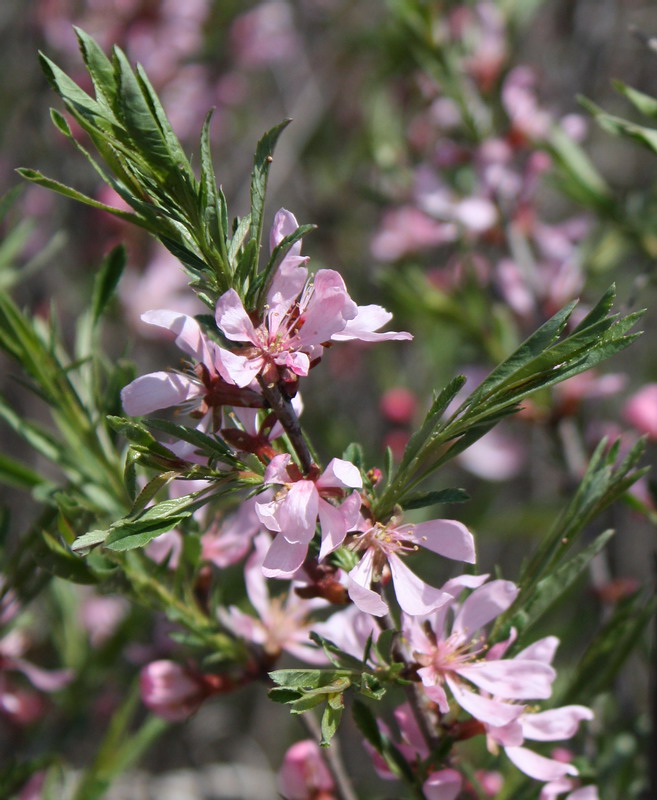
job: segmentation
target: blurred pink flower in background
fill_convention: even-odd
[[[417,396],[409,389],[402,386],[397,386],[389,389],[382,394],[380,401],[380,409],[382,414],[390,421],[397,424],[405,424],[411,422],[417,409]]]
[[[82,597],[82,601],[79,610],[80,621],[88,633],[91,646],[95,648],[100,646],[111,637],[127,614],[130,608],[128,601],[122,597],[111,595],[99,595],[92,592],[85,592]]]
[[[325,764],[319,747],[315,741],[309,739],[297,742],[288,749],[284,757],[282,766],[278,774],[278,785],[281,796],[288,800],[335,800],[336,796],[334,792],[335,787],[333,779]]]
[[[231,26],[230,36],[233,53],[237,62],[241,67],[249,69],[259,69],[289,62],[297,58],[301,50],[301,41],[295,28],[291,5],[281,0],[270,0],[259,4],[236,19]]]
[[[315,664],[326,664],[327,658],[324,652],[313,644],[309,637],[313,624],[309,617],[311,611],[327,606],[326,601],[318,598],[307,600],[299,597],[290,586],[289,591],[275,596],[270,593],[263,572],[263,565],[271,540],[268,534],[261,534],[255,538],[255,551],[247,561],[244,574],[248,598],[258,616],[253,616],[232,605],[227,609],[219,609],[219,618],[224,625],[247,642],[259,645],[270,659],[276,660],[283,650],[304,661]]]
[[[150,663],[143,667],[140,673],[140,690],[143,703],[155,714],[171,722],[182,721],[196,711],[209,693],[207,685],[200,673],[169,660],[158,660]]]
[[[630,397],[623,408],[623,417],[639,432],[648,436],[653,440],[657,440],[657,383],[648,383]]]

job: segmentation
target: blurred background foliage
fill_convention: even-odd
[[[0,188],[12,193],[3,206],[0,286],[40,320],[56,319],[64,342],[73,350],[76,321],[87,305],[97,267],[116,243],[127,244],[127,272],[105,325],[102,340],[112,363],[134,358],[139,373],[168,364],[175,351],[138,320],[140,312],[161,306],[202,313],[185,292],[173,258],[143,233],[105,214],[19,181],[14,168],[28,166],[111,204],[117,203],[74,148],[51,127],[47,107],[58,104],[37,64],[40,49],[89,90],[72,26],[79,25],[108,49],[115,43],[144,65],[188,153],[195,153],[207,108],[215,107],[212,134],[216,172],[233,214],[246,213],[252,153],[262,132],[288,117],[294,119],[278,144],[270,177],[265,225],[281,205],[319,229],[303,241],[312,265],[339,268],[358,303],[380,302],[394,312],[393,328],[412,331],[416,341],[375,349],[356,342],[330,352],[304,386],[304,423],[325,460],[362,440],[369,466],[381,465],[385,445],[398,455],[414,424],[421,420],[433,391],[461,372],[472,386],[557,308],[579,295],[585,307],[616,281],[622,311],[647,307],[644,338],[596,375],[532,398],[520,414],[439,475],[439,486],[463,486],[472,502],[443,512],[464,520],[478,535],[480,567],[513,579],[525,554],[543,535],[573,491],[601,435],[621,436],[625,451],[641,432],[651,436],[646,463],[654,461],[657,424],[638,423],[627,402],[642,385],[657,382],[654,356],[657,156],[593,120],[577,101],[581,95],[606,112],[647,124],[611,79],[656,96],[657,7],[641,0],[504,0],[477,3],[410,0],[271,0],[257,3],[217,0],[4,0],[0,8],[3,74],[0,84]],[[20,623],[29,633],[30,656],[86,676],[48,704],[49,721],[4,712],[0,747],[5,754],[57,752],[78,767],[91,760],[99,742],[88,735],[90,714],[102,730],[145,658],[171,651],[165,623],[126,606],[105,587],[109,632],[105,638],[80,615],[93,598],[34,568],[29,592],[47,599],[28,606]],[[540,633],[559,632],[565,686],[594,631],[654,580],[654,496],[647,481],[638,493],[605,512],[586,535],[614,527],[618,532],[579,588],[542,622]],[[644,642],[614,680],[614,690],[591,697],[598,716],[588,747],[598,755],[603,797],[649,797],[650,643]],[[277,727],[287,723],[287,713],[244,691],[234,699],[204,707],[188,726],[165,737],[151,767],[165,754],[170,766],[201,766],[232,761],[261,768],[265,782],[284,746]],[[44,524],[27,472],[5,496],[3,530],[5,558],[12,564],[29,534]],[[48,424],[41,399],[27,390],[9,358],[2,361],[2,394],[20,416]],[[31,459],[10,425],[2,425],[3,451],[56,482],[53,467]],[[19,766],[6,779],[11,792],[22,783]],[[145,729],[144,744],[162,731]]]

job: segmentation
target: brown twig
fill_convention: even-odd
[[[299,459],[300,465],[303,473],[307,474],[313,468],[314,462],[300,426],[297,416],[288,397],[284,393],[278,383],[271,382],[259,374],[256,378],[262,389],[264,396],[288,435],[291,443]]]

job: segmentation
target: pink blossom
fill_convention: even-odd
[[[456,770],[450,769],[444,769],[436,772],[432,772],[423,784],[422,790],[427,800],[456,800],[462,786],[463,780],[460,774]]]
[[[189,669],[169,660],[161,660],[148,663],[140,672],[140,689],[142,701],[155,714],[169,721],[182,721],[196,711],[208,694],[207,689],[200,675]]]
[[[641,433],[647,435],[652,439],[657,439],[657,383],[648,383],[633,395],[629,399],[625,405],[623,411],[624,418],[635,428]]]
[[[386,262],[392,262],[416,252],[427,249],[452,241],[456,238],[456,228],[453,224],[440,223],[421,211],[411,206],[405,206],[400,208],[387,211],[384,216],[379,230],[371,241],[371,252],[375,259]]]
[[[83,597],[79,612],[81,623],[88,633],[92,647],[98,647],[108,640],[115,632],[129,610],[129,603],[122,597],[109,595],[105,596],[90,593]]]
[[[380,399],[380,408],[383,415],[389,420],[397,424],[405,424],[411,421],[417,409],[417,399],[415,394],[409,389],[403,386],[397,386],[387,390]]]
[[[360,561],[350,572],[348,578],[348,589],[351,599],[361,610],[379,617],[387,613],[388,606],[379,593],[371,588],[372,582],[380,580],[386,571],[390,573],[399,605],[409,615],[426,614],[453,600],[451,595],[426,584],[407,567],[400,556],[417,551],[422,546],[445,557],[475,563],[474,540],[471,533],[462,523],[454,520],[434,520],[416,524],[400,524],[394,519],[386,525],[377,522],[355,537],[349,547],[364,554]]]
[[[569,791],[569,793],[564,800],[599,800],[599,794],[596,786],[592,785],[587,785],[576,789],[577,781],[567,777],[564,777],[550,782],[544,786],[538,800],[556,800],[557,797]]]
[[[248,597],[259,617],[254,617],[233,606],[227,610],[219,609],[220,620],[225,626],[249,642],[260,646],[268,657],[275,660],[283,650],[306,662],[317,664],[325,664],[327,660],[324,652],[313,645],[309,637],[312,624],[307,617],[315,608],[327,606],[322,599],[305,600],[292,591],[270,597],[262,566],[270,545],[270,537],[264,533],[255,538],[255,551],[248,560],[245,569],[245,580]]]
[[[334,800],[334,783],[331,775],[322,758],[320,748],[314,740],[302,740],[291,746],[287,751],[284,757],[282,766],[278,774],[278,784],[281,795],[287,800]]]
[[[224,568],[241,560],[247,553],[251,547],[253,537],[262,529],[262,525],[257,515],[255,506],[258,500],[262,501],[263,494],[258,497],[252,497],[242,502],[236,512],[221,520],[202,535],[201,540],[203,559],[211,562],[220,568]]]
[[[288,454],[279,454],[272,459],[265,472],[264,485],[278,485],[282,487],[272,501],[256,504],[256,512],[261,522],[271,531],[277,534],[264,561],[263,570],[268,577],[287,578],[292,576],[301,566],[306,556],[310,542],[314,536],[318,518],[321,526],[320,560],[340,546],[349,530],[353,530],[358,520],[361,501],[358,492],[353,492],[338,506],[332,504],[325,498],[337,498],[343,494],[343,490],[362,488],[362,479],[357,468],[349,462],[335,458],[331,460],[322,474],[316,478],[302,478]]]
[[[484,584],[486,576],[462,576],[446,583],[443,590],[452,597],[452,602],[440,609],[431,617],[405,618],[404,629],[414,658],[420,665],[418,675],[429,698],[436,703],[442,713],[447,713],[451,707],[444,687],[449,687],[454,701],[476,719],[491,726],[500,727],[508,725],[518,718],[525,707],[508,701],[542,699],[549,697],[556,673],[552,667],[533,653],[526,657],[505,660],[497,657],[481,659],[486,650],[485,639],[482,629],[513,604],[518,592],[517,587],[509,581],[497,580]],[[465,586],[475,590],[459,605],[455,598]],[[454,612],[452,626],[447,628],[447,616],[450,609]],[[473,685],[479,689],[479,693],[472,690]]]
[[[206,337],[197,321],[188,315],[168,310],[155,310],[144,313],[141,318],[148,323],[174,332],[176,345],[197,362],[197,368],[187,373],[162,371],[140,376],[122,389],[121,396],[124,409],[130,416],[139,416],[163,408],[174,406],[184,406],[190,410],[206,413],[214,405],[263,405],[262,398],[254,392],[237,391],[225,365],[234,357],[229,351],[223,351],[219,358],[220,347]]]

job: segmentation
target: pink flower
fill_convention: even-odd
[[[249,405],[260,407],[264,405],[261,395],[249,390],[236,388],[225,365],[238,358],[228,351],[221,350],[216,344],[206,337],[197,321],[188,315],[168,310],[155,310],[144,313],[141,318],[148,323],[174,332],[176,345],[197,362],[195,368],[186,373],[161,371],[147,374],[139,377],[123,388],[121,396],[124,409],[130,416],[140,416],[159,409],[175,406],[185,406],[188,410],[206,414],[213,406],[226,405]]]
[[[652,439],[657,439],[657,383],[650,383],[643,386],[640,390],[630,397],[623,410],[623,415],[628,422],[641,433],[647,435]]]
[[[259,498],[253,497],[241,503],[237,511],[210,528],[201,538],[202,552],[202,558],[213,563],[219,568],[223,568],[240,561],[249,551],[254,536],[262,529],[262,525],[257,515],[255,505]]]
[[[201,675],[170,660],[161,660],[148,663],[140,672],[140,690],[143,703],[155,714],[171,722],[182,721],[196,711],[209,693]]]
[[[482,585],[487,576],[462,576],[447,583],[442,589],[452,596],[452,603],[441,608],[432,618],[405,618],[404,629],[414,658],[421,665],[417,673],[429,698],[436,703],[442,713],[447,713],[451,707],[444,687],[449,687],[454,701],[480,722],[497,727],[505,726],[517,719],[525,707],[508,701],[549,698],[556,673],[551,666],[535,656],[505,660],[495,657],[481,659],[486,649],[482,628],[511,606],[518,593],[517,587],[509,581],[498,580]],[[455,598],[464,587],[475,589],[461,605],[457,604]],[[446,621],[450,607],[454,612],[453,622],[448,632]],[[479,689],[479,693],[472,690],[473,685]]]
[[[426,800],[456,800],[461,790],[463,781],[461,775],[456,771],[452,769],[444,769],[439,771],[431,773],[424,783],[422,788]]]
[[[380,403],[380,408],[383,415],[389,420],[397,424],[405,424],[411,421],[416,411],[417,405],[417,399],[415,394],[408,388],[401,386],[396,386],[386,391],[381,398]]]
[[[220,620],[228,628],[249,642],[260,646],[269,658],[276,660],[283,650],[306,662],[317,664],[325,664],[327,660],[323,651],[314,646],[309,637],[312,624],[308,619],[310,612],[317,608],[326,606],[326,602],[320,599],[304,600],[293,591],[271,597],[261,568],[271,541],[267,534],[262,534],[255,538],[255,551],[248,560],[245,569],[245,580],[248,597],[259,617],[254,617],[233,606],[226,610],[219,609]]]
[[[334,783],[331,775],[323,760],[319,746],[312,740],[302,740],[291,746],[286,752],[278,777],[279,792],[287,800],[334,800]]]
[[[349,530],[353,530],[358,520],[361,501],[358,492],[353,492],[337,507],[324,498],[338,499],[345,489],[362,488],[362,479],[357,468],[349,462],[335,458],[331,460],[322,474],[316,478],[302,478],[289,454],[279,454],[272,459],[265,472],[264,485],[280,485],[282,488],[271,502],[256,504],[256,512],[261,522],[271,531],[277,534],[264,560],[263,571],[267,577],[289,578],[300,568],[306,556],[310,542],[314,536],[318,517],[321,528],[320,560],[340,546]]]
[[[507,755],[515,766],[530,777],[544,781],[559,781],[567,775],[578,775],[577,769],[566,760],[540,756],[522,745],[525,739],[537,741],[559,741],[568,739],[575,735],[582,720],[591,720],[594,715],[589,708],[578,705],[570,705],[547,710],[542,712],[524,711],[515,719],[503,727],[487,726],[489,749],[494,749],[495,743],[503,746]],[[517,654],[512,660],[517,661],[532,661],[546,665],[551,665],[559,640],[550,636],[537,641]],[[489,656],[495,655],[500,658],[515,637],[515,631],[508,641],[497,645],[489,652]]]
[[[416,524],[398,525],[394,518],[388,525],[376,523],[354,538],[350,545],[352,549],[365,552],[360,562],[350,572],[348,578],[348,589],[351,599],[362,610],[377,617],[387,613],[388,607],[380,594],[371,588],[372,582],[380,580],[385,570],[389,570],[400,606],[409,615],[427,614],[452,600],[452,595],[427,585],[406,566],[400,557],[404,553],[415,552],[422,546],[445,557],[475,563],[474,539],[463,523],[453,520],[434,520]]]

